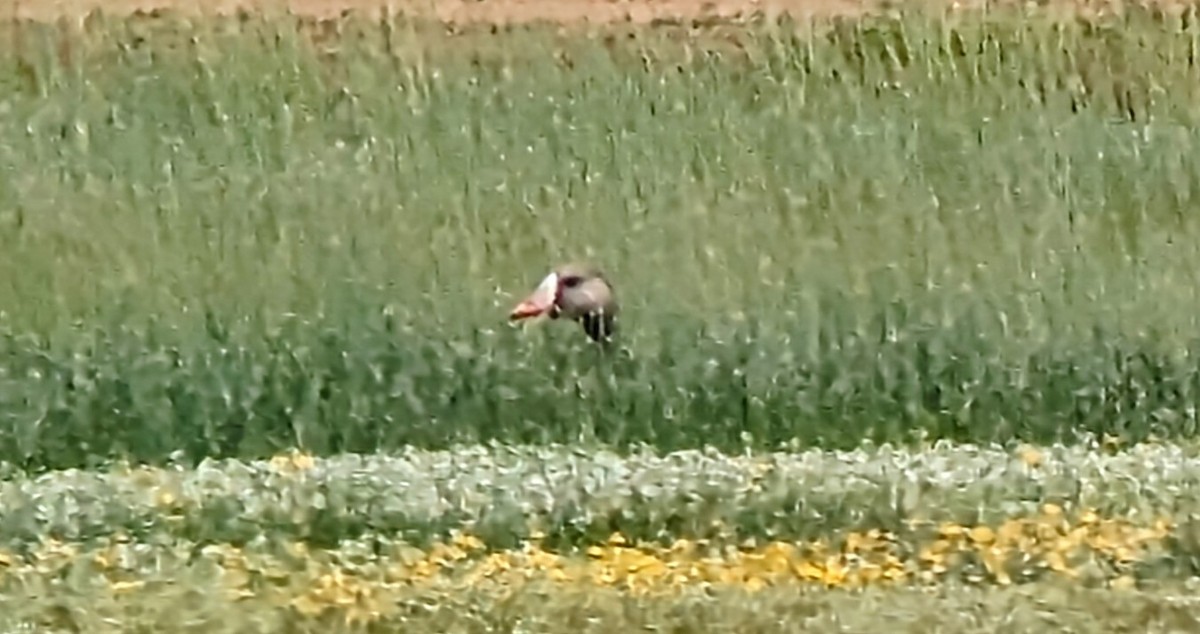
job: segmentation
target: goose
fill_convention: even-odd
[[[567,263],[557,267],[544,277],[535,290],[512,309],[509,316],[510,321],[519,321],[544,315],[553,320],[564,318],[580,323],[585,333],[595,342],[606,344],[611,341],[615,333],[615,322],[619,309],[613,289],[599,268],[589,264]]]

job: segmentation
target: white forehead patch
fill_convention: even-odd
[[[549,305],[553,303],[557,297],[558,288],[559,282],[557,274],[552,272],[544,278],[535,290],[532,296],[535,302],[541,305]]]

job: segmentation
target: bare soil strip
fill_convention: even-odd
[[[590,23],[595,24],[618,23],[647,24],[699,20],[734,20],[759,14],[770,17],[786,14],[799,19],[861,15],[899,6],[887,0],[0,0],[0,14],[10,18],[49,20],[82,16],[98,8],[113,16],[164,9],[173,11],[230,14],[242,10],[251,12],[285,10],[295,14],[322,18],[333,17],[347,11],[375,14],[382,12],[436,20],[449,24],[487,23],[500,25],[539,22],[566,24]],[[914,0],[904,6],[953,11],[1020,5],[1020,0]],[[1026,4],[1090,14],[1120,12],[1122,2],[1043,0]],[[1151,5],[1178,10],[1187,5],[1176,0],[1145,0]]]

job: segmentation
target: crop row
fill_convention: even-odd
[[[1120,577],[1080,579],[1050,573],[1041,581],[1003,586],[985,578],[947,578],[954,591],[938,591],[937,585],[888,582],[851,586],[835,583],[788,581],[767,569],[777,562],[770,549],[688,566],[680,555],[657,564],[725,573],[734,578],[650,593],[605,578],[605,569],[626,565],[632,558],[653,568],[652,556],[611,547],[585,562],[566,561],[566,567],[590,568],[595,578],[574,582],[555,576],[555,557],[533,548],[513,553],[495,553],[493,561],[507,560],[512,566],[492,583],[413,583],[405,578],[409,567],[384,555],[373,560],[333,561],[313,553],[306,566],[294,559],[266,557],[225,547],[207,547],[199,555],[158,547],[133,556],[136,545],[115,544],[89,552],[48,545],[46,561],[14,565],[3,573],[5,610],[0,615],[0,628],[13,633],[47,628],[105,633],[141,629],[154,631],[257,632],[360,632],[410,628],[451,633],[522,629],[550,634],[567,631],[608,634],[637,630],[787,632],[800,622],[815,630],[926,632],[931,628],[959,632],[1027,631],[1047,626],[1068,631],[1180,631],[1195,623],[1194,584]],[[478,561],[442,559],[434,567],[447,575],[480,568]],[[416,557],[408,562],[416,566],[429,560]]]
[[[144,605],[143,612],[154,613],[156,603],[179,601],[179,591],[210,597],[209,602],[254,605],[259,619],[313,621],[357,627],[394,621],[427,600],[503,602],[530,590],[548,600],[570,601],[611,591],[649,601],[695,597],[698,590],[711,601],[730,591],[748,601],[784,588],[806,597],[814,588],[902,591],[912,586],[1001,587],[1049,582],[1060,590],[1103,587],[1119,593],[1178,585],[1179,563],[1187,573],[1189,552],[1172,539],[1176,527],[1165,521],[1144,522],[1107,518],[1093,512],[1069,513],[1049,503],[1033,516],[989,525],[963,526],[947,523],[924,533],[878,531],[834,533],[807,542],[679,539],[668,545],[633,543],[620,533],[586,549],[560,553],[544,547],[539,536],[510,550],[492,550],[473,535],[458,532],[423,549],[375,535],[349,541],[329,550],[263,534],[243,545],[199,543],[156,535],[141,541],[122,534],[85,546],[46,538],[22,554],[0,548],[0,592],[5,597],[27,596],[32,599],[3,612],[6,619],[57,616],[87,621],[119,606]],[[195,601],[177,617],[196,626],[213,618],[196,612]],[[45,596],[64,596],[62,603],[46,605]]]
[[[493,441],[509,444],[599,442],[620,448],[646,443],[664,452],[709,444],[728,452],[770,449],[798,442],[800,447],[852,448],[862,441],[905,443],[921,437],[967,442],[1073,442],[1081,435],[1115,435],[1127,441],[1188,438],[1196,433],[1200,348],[1190,345],[1171,351],[1149,336],[1133,340],[1097,335],[1087,343],[1051,341],[1022,355],[1001,349],[1008,343],[980,333],[987,320],[968,320],[937,330],[884,313],[862,332],[827,320],[817,333],[797,333],[754,324],[707,334],[700,320],[678,320],[658,344],[633,343],[612,355],[598,355],[574,329],[524,333],[492,330],[444,339],[380,327],[306,328],[252,342],[221,332],[180,344],[161,342],[161,334],[122,327],[94,330],[75,344],[15,337],[0,341],[0,458],[28,469],[82,467],[111,458],[160,464],[176,453],[192,464],[206,457],[264,458],[293,445],[320,455],[398,450],[409,445],[430,449]]]
[[[806,539],[834,530],[897,530],[914,522],[990,523],[1037,513],[1048,502],[1074,512],[1090,510],[1105,516],[1155,518],[1186,524],[1200,508],[1200,468],[1193,451],[1174,445],[1142,445],[1109,454],[1087,445],[1007,449],[939,444],[924,450],[886,447],[845,452],[816,451],[728,456],[709,450],[676,452],[660,456],[646,449],[626,455],[565,447],[468,447],[445,451],[408,450],[396,455],[313,457],[303,454],[283,454],[270,461],[206,461],[195,468],[122,467],[107,471],[68,470],[31,477],[15,474],[0,485],[0,539],[29,544],[49,536],[78,542],[120,532],[137,535],[161,532],[204,541],[241,543],[267,533],[327,545],[368,533],[400,536],[420,544],[452,530],[466,530],[496,547],[511,546],[520,538],[541,533],[550,545],[595,544],[617,530],[634,539],[657,541],[736,534],[766,538]]]

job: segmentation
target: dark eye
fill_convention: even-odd
[[[577,286],[581,283],[582,279],[577,276],[568,276],[563,279],[562,282],[563,285],[568,288],[573,288]]]

